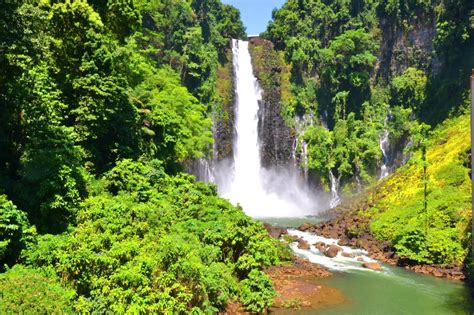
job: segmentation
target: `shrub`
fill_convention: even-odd
[[[35,228],[30,226],[26,213],[20,210],[10,201],[4,196],[0,195],[0,263],[2,268],[4,264],[12,265],[17,259],[22,249],[24,249],[27,243],[36,235]]]
[[[0,275],[0,313],[5,314],[72,314],[73,312],[71,301],[75,294],[73,290],[66,289],[60,285],[55,277],[51,274],[43,275],[40,271],[19,265],[15,265],[12,269],[10,269],[5,273]]]
[[[249,310],[257,313],[261,313],[273,304],[273,299],[276,295],[271,281],[268,275],[260,271],[256,270],[252,270],[249,275],[248,279],[241,281],[240,285],[241,291],[240,289],[241,300],[242,304]]]

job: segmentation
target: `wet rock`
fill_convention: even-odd
[[[343,257],[352,258],[354,257],[354,255],[350,253],[344,252],[341,253],[341,254]]]
[[[380,264],[377,263],[373,263],[367,262],[362,264],[362,267],[373,270],[380,271],[382,268]]]
[[[319,241],[320,242],[316,242],[314,245],[316,249],[317,248],[319,251],[324,252],[326,249],[327,245],[323,242]]]
[[[337,256],[338,252],[340,252],[344,250],[340,247],[336,245],[331,245],[325,250],[324,254],[328,257],[333,258]]]
[[[278,239],[283,235],[287,234],[287,230],[284,228],[270,225],[270,224],[265,223],[264,226],[270,236],[274,238]]]
[[[309,230],[312,226],[310,224],[306,223],[303,224],[298,227],[299,230],[304,232],[305,231]]]
[[[434,276],[439,278],[443,277],[443,273],[438,269],[434,269],[432,273]]]
[[[364,258],[362,256],[358,256],[360,257],[357,257],[357,261],[362,262],[364,262]]]
[[[300,238],[299,240],[298,238],[298,244],[297,246],[299,249],[308,250],[310,249],[310,246],[308,242]]]

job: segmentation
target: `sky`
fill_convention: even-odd
[[[268,23],[271,19],[271,13],[274,8],[280,8],[284,4],[285,0],[221,0],[223,3],[232,5],[240,10],[242,19],[246,29],[248,35],[256,35],[262,32],[266,29]]]

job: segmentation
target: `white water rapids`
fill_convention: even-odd
[[[372,271],[372,270],[362,267],[362,262],[377,262],[377,261],[369,257],[367,251],[360,249],[355,249],[345,246],[338,245],[338,239],[327,238],[310,233],[297,230],[289,229],[287,234],[296,236],[306,241],[310,244],[310,249],[306,250],[298,248],[298,244],[296,242],[291,245],[292,250],[298,255],[303,257],[314,263],[324,266],[329,269],[335,271],[349,271],[353,270],[368,271]],[[313,245],[318,242],[321,242],[327,245],[337,245],[342,248],[344,253],[348,254],[352,257],[346,257],[342,255],[342,252],[339,252],[336,257],[332,258],[327,257],[327,256]]]
[[[317,214],[319,204],[304,185],[304,180],[295,172],[288,170],[263,169],[261,165],[260,149],[258,134],[258,118],[259,104],[262,98],[262,91],[253,72],[248,42],[239,40],[233,40],[233,63],[235,75],[236,115],[235,124],[236,133],[233,150],[234,154],[234,165],[220,168],[216,179],[221,196],[227,198],[234,204],[240,204],[245,212],[249,215],[256,218],[273,217],[298,217]]]

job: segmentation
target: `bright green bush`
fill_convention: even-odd
[[[10,201],[4,195],[0,195],[0,269],[3,269],[4,264],[13,265],[19,257],[21,250],[25,248],[28,242],[32,241],[36,232],[35,228],[30,226],[26,213],[20,210]]]
[[[0,313],[5,314],[73,314],[72,301],[75,294],[73,290],[67,289],[60,285],[57,278],[51,274],[44,275],[41,271],[25,267],[21,265],[17,265],[0,275]]]
[[[272,305],[275,294],[269,276],[262,272],[257,270],[253,270],[249,275],[248,279],[241,281],[240,285],[241,291],[240,295],[242,304],[249,310],[256,313],[261,313],[265,310]]]
[[[468,254],[470,241],[470,229],[472,204],[471,185],[468,165],[465,165],[464,156],[466,151],[469,147],[469,116],[465,115],[448,121],[437,129],[431,137],[427,150],[427,177],[426,212],[424,208],[425,198],[423,176],[423,165],[416,162],[420,160],[420,153],[414,156],[411,163],[400,169],[386,182],[381,185],[381,190],[390,189],[390,193],[380,200],[376,200],[377,211],[372,207],[370,229],[378,239],[390,242],[396,250],[398,255],[423,263],[449,264],[453,263],[462,264]]]
[[[278,263],[281,250],[276,241],[270,238],[260,222],[255,222],[244,214],[241,209],[218,197],[215,187],[194,181],[194,177],[183,174],[172,177],[164,174],[159,161],[137,162],[127,160],[119,162],[103,179],[103,191],[85,200],[77,216],[78,226],[69,233],[58,236],[43,236],[25,252],[25,260],[34,266],[53,268],[59,277],[66,280],[79,293],[74,305],[77,312],[92,312],[107,310],[118,313],[182,313],[199,310],[208,313],[214,313],[224,308],[229,299],[237,299],[243,291],[239,291],[239,282],[246,279],[249,284],[263,268]],[[258,276],[257,280],[263,283],[252,288],[253,296],[246,305],[262,308],[269,306],[273,289],[268,277]]]

